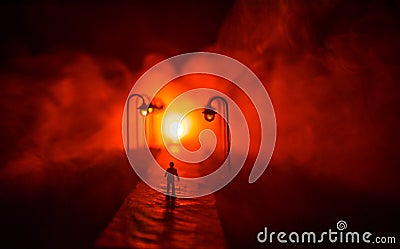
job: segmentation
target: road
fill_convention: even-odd
[[[108,225],[100,235],[96,242],[96,247],[101,248],[202,248],[226,248],[224,236],[216,206],[216,201],[214,195],[209,195],[198,198],[187,199],[178,197],[186,192],[191,190],[191,186],[181,186],[182,183],[176,181],[176,192],[177,198],[168,197],[161,193],[151,188],[144,183],[140,181],[133,190],[128,195],[122,205]],[[162,190],[166,189],[165,177],[158,187]],[[178,165],[178,169],[184,173],[183,165]]]

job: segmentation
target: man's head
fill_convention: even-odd
[[[170,162],[169,165],[170,167],[174,167],[174,163],[172,162]]]

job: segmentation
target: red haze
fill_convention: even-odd
[[[217,45],[218,51],[227,53],[248,64],[264,82],[273,102],[277,118],[278,136],[274,158],[275,162],[283,163],[290,161],[302,166],[304,171],[316,176],[321,174],[356,188],[371,188],[370,182],[372,178],[378,179],[379,184],[372,187],[381,191],[394,191],[396,161],[393,157],[399,133],[397,127],[399,123],[397,99],[399,99],[398,72],[400,68],[398,43],[400,39],[398,29],[399,20],[388,11],[384,4],[372,3],[361,6],[333,0],[330,4],[272,1],[238,1],[221,30]]]

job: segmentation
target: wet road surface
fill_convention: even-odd
[[[152,189],[143,182],[139,182],[133,191],[129,194],[120,208],[114,217],[96,241],[96,247],[103,248],[225,248],[226,244],[215,204],[215,199],[213,195],[190,199],[178,198],[183,191],[188,191],[187,187],[177,185],[177,198],[168,197],[161,193]],[[158,187],[166,189],[163,185]]]

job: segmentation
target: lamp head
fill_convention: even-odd
[[[155,111],[155,110],[162,109],[160,108],[151,102],[148,107],[147,111],[149,112],[147,113],[151,113]]]
[[[214,109],[210,107],[206,107],[202,113],[204,114],[204,119],[209,122],[211,122],[215,119],[215,115],[216,113]]]
[[[145,103],[141,103],[143,104],[137,108],[139,109],[141,115],[144,116],[146,116],[148,113],[148,108],[146,104]]]
[[[147,109],[148,113],[150,113],[161,110],[163,109],[163,105],[159,99],[154,99],[149,105]]]
[[[150,104],[147,110],[149,112],[147,113],[152,113],[154,110],[154,108],[152,104]]]

